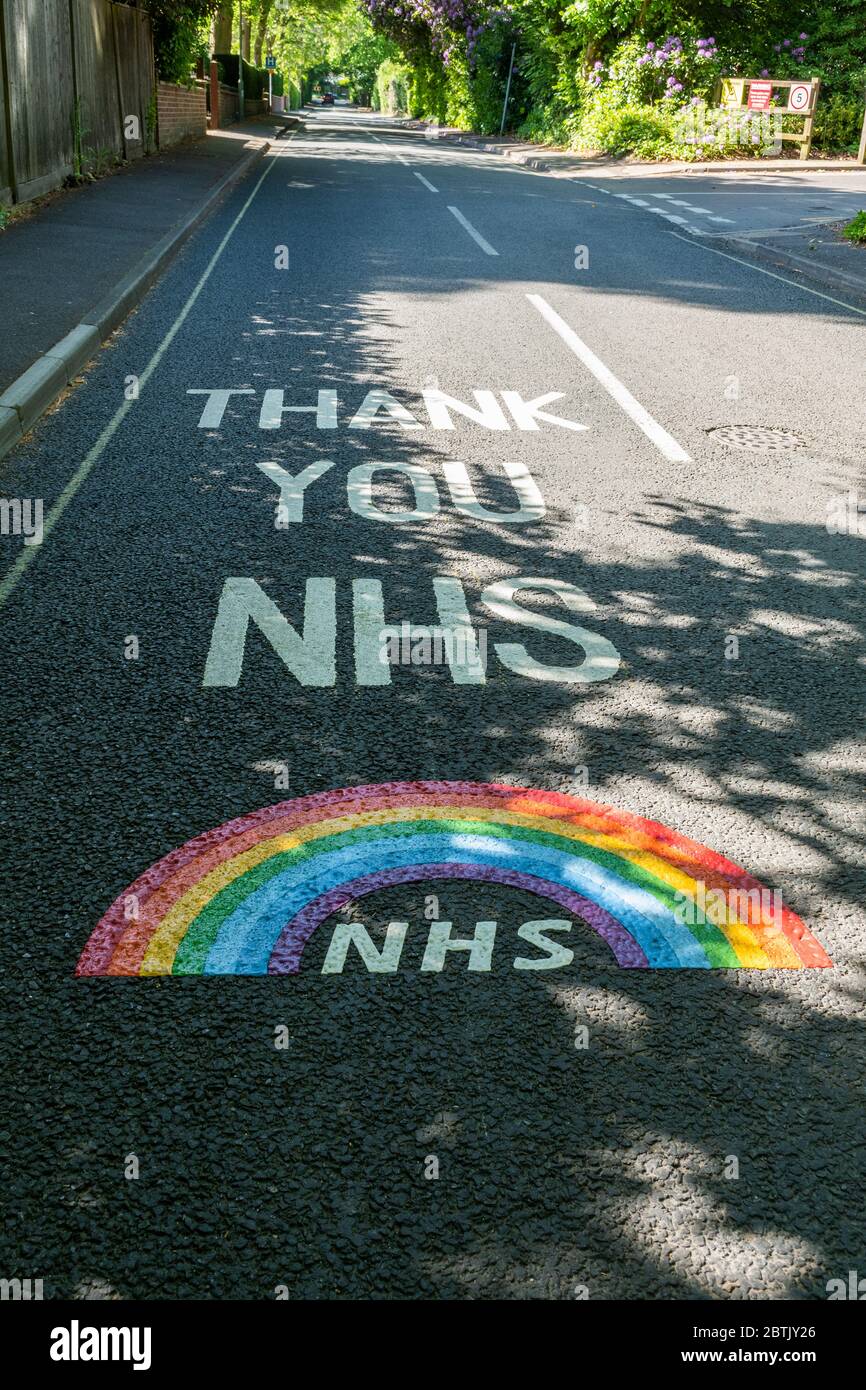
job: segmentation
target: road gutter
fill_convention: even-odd
[[[821,286],[843,292],[858,299],[861,304],[866,304],[866,279],[851,275],[819,261],[763,243],[755,238],[758,234],[744,234],[740,236],[723,236],[713,235],[705,238],[708,242],[739,253],[746,258],[785,270],[805,281],[809,280]],[[866,253],[864,253],[864,269],[866,269]]]

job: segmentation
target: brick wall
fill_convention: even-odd
[[[157,93],[158,144],[162,148],[173,145],[187,138],[198,138],[206,135],[207,127],[206,99],[204,89],[197,87],[190,89],[159,81]]]
[[[237,90],[220,82],[219,86],[220,114],[220,127],[222,128],[238,120],[238,97]]]

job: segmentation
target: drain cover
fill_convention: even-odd
[[[727,426],[709,429],[705,432],[712,438],[729,447],[763,453],[780,453],[803,447],[806,441],[791,431],[763,427],[741,426]]]

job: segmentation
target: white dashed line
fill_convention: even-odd
[[[496,256],[499,254],[472,225],[456,207],[449,205],[448,209],[487,255]]]
[[[655,198],[685,209],[695,214],[705,216],[711,221],[733,225],[732,219],[730,219],[712,214],[711,210],[690,203],[684,200],[676,198],[668,194],[652,194],[651,197]]]
[[[682,227],[691,234],[698,237],[705,235],[700,229],[688,223],[687,220],[675,214],[668,212],[663,208],[655,207],[645,201],[624,193],[610,193],[607,189],[597,188],[598,192],[604,193],[611,197],[627,201],[631,204],[642,208]],[[671,202],[678,202],[669,195],[650,195],[659,198],[663,198]],[[568,181],[578,182],[575,178]],[[682,206],[690,206],[683,203]]]
[[[541,314],[562,340],[666,458],[672,462],[691,462],[690,457],[682,447],[646,410],[605,365],[539,294],[528,294],[527,298]]]
[[[438,189],[427,180],[423,175],[416,171],[413,171],[415,177],[419,179],[425,187],[434,193],[438,193]]]

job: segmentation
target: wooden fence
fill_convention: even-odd
[[[98,168],[121,158],[133,159],[154,149],[156,137],[155,81],[150,20],[145,12],[110,0],[0,0],[0,203],[23,202],[59,186],[71,174]]]

